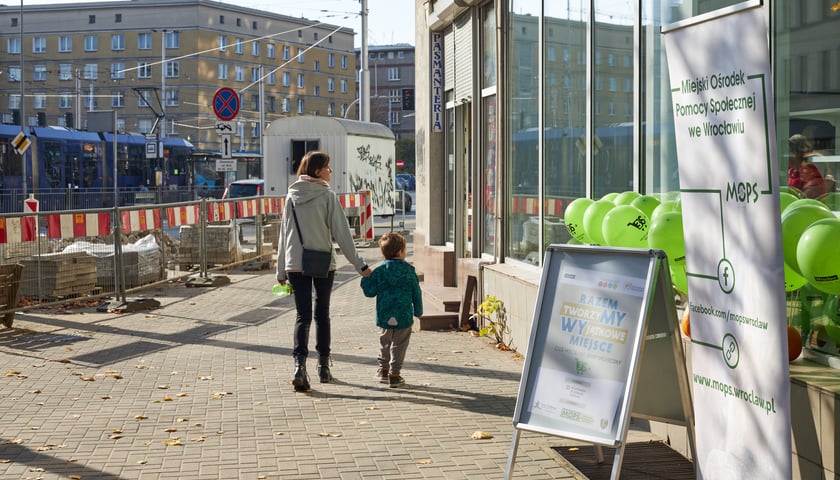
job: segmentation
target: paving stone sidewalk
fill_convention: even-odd
[[[160,309],[124,314],[97,313],[92,307],[64,312],[35,311],[17,315],[14,329],[0,330],[2,429],[0,435],[0,478],[7,479],[378,479],[504,479],[522,363],[513,353],[496,350],[484,339],[460,332],[414,331],[404,369],[407,387],[393,390],[375,379],[378,342],[374,320],[375,300],[363,297],[357,276],[347,264],[341,264],[332,301],[334,384],[313,383],[312,393],[294,393],[289,380],[292,369],[291,342],[295,312],[292,299],[272,296],[273,272],[231,271],[229,285],[215,288],[188,288],[177,283],[146,292],[162,303]],[[522,433],[513,478],[543,479],[576,478],[549,447],[558,439],[526,432]],[[488,432],[493,438],[476,441],[470,437],[476,431]],[[377,258],[379,249],[363,249],[365,258]],[[314,331],[310,345],[314,353]]]

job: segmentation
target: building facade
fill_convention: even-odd
[[[506,303],[511,346],[525,353],[541,275],[541,264],[548,244],[567,243],[571,240],[564,223],[565,208],[576,198],[598,199],[608,194],[630,191],[653,195],[671,195],[680,191],[666,55],[660,27],[737,4],[737,1],[669,2],[664,0],[556,2],[551,0],[453,0],[416,1],[415,20],[417,27],[417,229],[415,233],[415,261],[430,285],[445,285],[456,290],[461,299],[474,276],[480,293],[493,294]],[[803,133],[826,159],[821,166],[826,177],[837,167],[837,125],[840,122],[840,44],[833,33],[840,26],[840,5],[836,1],[794,2],[789,0],[762,1],[760,7],[766,15],[774,74],[777,150],[783,155],[788,152],[787,137]],[[814,470],[801,470],[796,478],[813,478],[801,472],[838,472],[832,456],[831,463],[800,453],[799,462],[810,463]],[[837,425],[833,414],[813,412],[810,420]],[[837,428],[823,432],[835,439]],[[779,158],[781,169],[787,167],[786,158]]]
[[[232,121],[233,151],[260,152],[261,126],[276,118],[298,115],[343,116],[354,100],[356,63],[352,29],[206,0],[139,0],[92,3],[71,3],[20,7],[0,7],[0,71],[0,91],[5,105],[0,105],[2,123],[19,124],[22,111],[24,125],[86,128],[89,110],[116,110],[118,131],[151,134],[158,123],[161,135],[182,137],[203,151],[221,151],[221,138],[215,128],[217,118],[213,110],[214,95],[220,87],[230,87],[239,93],[239,113]]]
[[[393,45],[368,46],[368,62],[370,74],[370,121],[388,126],[394,133],[397,140],[414,137],[415,133],[414,108],[415,70],[415,62],[414,47],[407,44],[397,44]],[[357,64],[361,66],[361,61],[358,57],[362,52],[357,48]],[[355,105],[353,111],[358,119],[357,105]]]

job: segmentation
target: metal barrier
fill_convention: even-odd
[[[0,214],[0,301],[0,319],[21,311],[74,301],[114,298],[126,303],[126,295],[165,282],[181,281],[193,276],[207,278],[210,273],[254,261],[264,262],[263,268],[270,268],[272,257],[276,252],[280,234],[280,222],[286,197],[261,196],[226,200],[202,198],[196,201],[99,209],[52,211],[33,214]],[[361,228],[360,241],[373,243],[370,191],[340,195],[342,206],[348,212],[358,208]]]

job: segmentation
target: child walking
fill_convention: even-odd
[[[379,366],[377,375],[381,383],[388,383],[391,388],[401,387],[406,383],[400,374],[408,345],[415,316],[422,316],[423,312],[421,288],[414,267],[405,261],[406,255],[406,239],[401,235],[394,232],[383,234],[378,243],[385,260],[384,264],[377,267],[369,277],[362,278],[361,285],[366,297],[376,297],[376,322],[380,330],[380,354],[378,358]]]

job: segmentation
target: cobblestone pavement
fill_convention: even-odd
[[[512,422],[522,363],[515,354],[494,349],[486,339],[459,332],[414,332],[403,373],[408,386],[393,390],[375,380],[378,344],[374,318],[375,300],[363,297],[357,276],[345,262],[337,275],[332,311],[335,384],[314,383],[312,393],[294,393],[289,379],[292,370],[291,341],[295,311],[291,299],[272,296],[273,271],[229,271],[230,285],[213,288],[188,288],[179,283],[149,290],[146,294],[161,302],[161,308],[125,314],[99,313],[92,309],[36,311],[17,315],[14,328],[0,331],[2,424],[0,439],[0,479],[197,479],[334,479],[382,478],[486,479],[503,478],[510,449]],[[558,439],[523,431],[517,453],[514,479],[575,478],[548,446]],[[473,440],[470,436],[478,430],[492,434],[491,439]],[[362,249],[366,259],[378,258],[378,249]],[[314,374],[315,358],[308,363]]]

